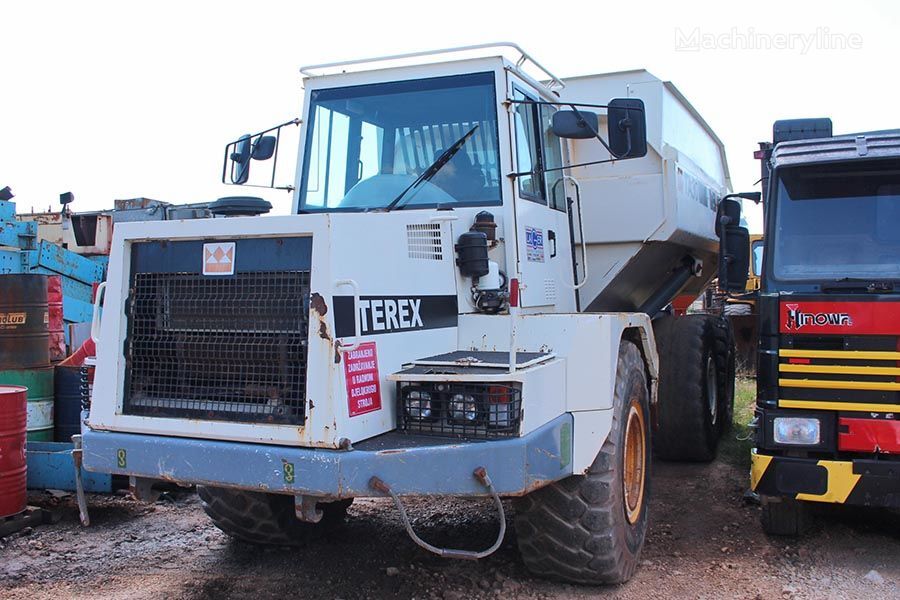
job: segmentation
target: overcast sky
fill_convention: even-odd
[[[111,207],[113,199],[143,196],[178,203],[208,201],[235,191],[219,183],[224,144],[242,133],[259,130],[300,115],[300,65],[503,40],[518,42],[553,72],[564,76],[642,68],[676,84],[725,142],[735,190],[758,189],[759,165],[751,158],[758,141],[769,139],[772,122],[779,118],[831,116],[837,133],[900,127],[897,104],[900,81],[894,72],[900,53],[900,2],[879,2],[665,2],[658,5],[633,2],[496,3],[480,2],[340,2],[184,2],[48,2],[4,1],[0,7],[0,83],[0,186],[12,186],[20,211],[55,207],[60,192],[74,191],[77,211]],[[289,211],[290,197],[286,191],[265,194],[281,213]]]

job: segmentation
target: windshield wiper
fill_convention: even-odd
[[[477,129],[478,125],[476,124],[465,134],[447,149],[428,167],[405,189],[390,203],[384,209],[385,212],[389,212],[396,207],[408,192],[422,183],[427,181],[434,177],[439,170],[445,166],[462,147]]]
[[[863,290],[870,293],[886,292],[890,292],[894,291],[896,280],[891,279],[881,280],[862,278],[844,277],[821,285],[821,291],[859,290]]]

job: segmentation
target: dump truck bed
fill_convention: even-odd
[[[581,186],[584,220],[583,229],[588,251],[588,281],[582,290],[581,305],[592,311],[638,311],[688,255],[702,261],[702,273],[689,280],[679,293],[699,294],[716,273],[718,239],[714,231],[715,213],[718,201],[732,189],[723,144],[709,126],[673,84],[661,80],[644,70],[566,78],[566,87],[562,92],[562,101],[603,104],[613,97],[640,98],[645,104],[647,128],[648,155],[640,159],[574,168],[571,172]],[[609,158],[604,148],[593,139],[571,141],[572,162],[576,164]],[[606,130],[605,116],[601,116],[600,132]]]

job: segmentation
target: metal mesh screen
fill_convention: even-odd
[[[305,305],[309,294],[309,271],[273,271],[240,273],[232,277],[212,277],[186,273],[138,273],[134,275],[129,306],[128,375],[124,408],[125,414],[247,422],[303,424],[306,380],[308,312]]]
[[[519,435],[521,420],[521,390],[514,384],[403,382],[398,387],[398,415],[401,429],[410,432],[474,439],[485,439],[511,437]]]

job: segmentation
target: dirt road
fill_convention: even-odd
[[[243,598],[296,597],[320,599],[409,598],[449,600],[480,598],[572,599],[577,598],[900,598],[900,516],[880,511],[826,511],[811,534],[798,542],[768,539],[758,528],[758,508],[742,501],[747,476],[744,467],[722,459],[710,465],[654,464],[650,530],[639,573],[628,585],[605,588],[583,588],[531,578],[517,557],[513,528],[499,553],[478,563],[443,560],[420,551],[406,536],[392,506],[384,501],[358,500],[351,508],[348,523],[330,537],[300,549],[257,548],[230,540],[209,523],[195,494],[185,493],[146,506],[124,497],[91,497],[92,527],[80,528],[72,497],[57,500],[43,493],[31,494],[31,503],[63,507],[64,520],[0,541],[0,595],[4,598]],[[416,527],[426,539],[450,546],[484,547],[491,543],[497,527],[487,502],[429,500],[409,503]]]

